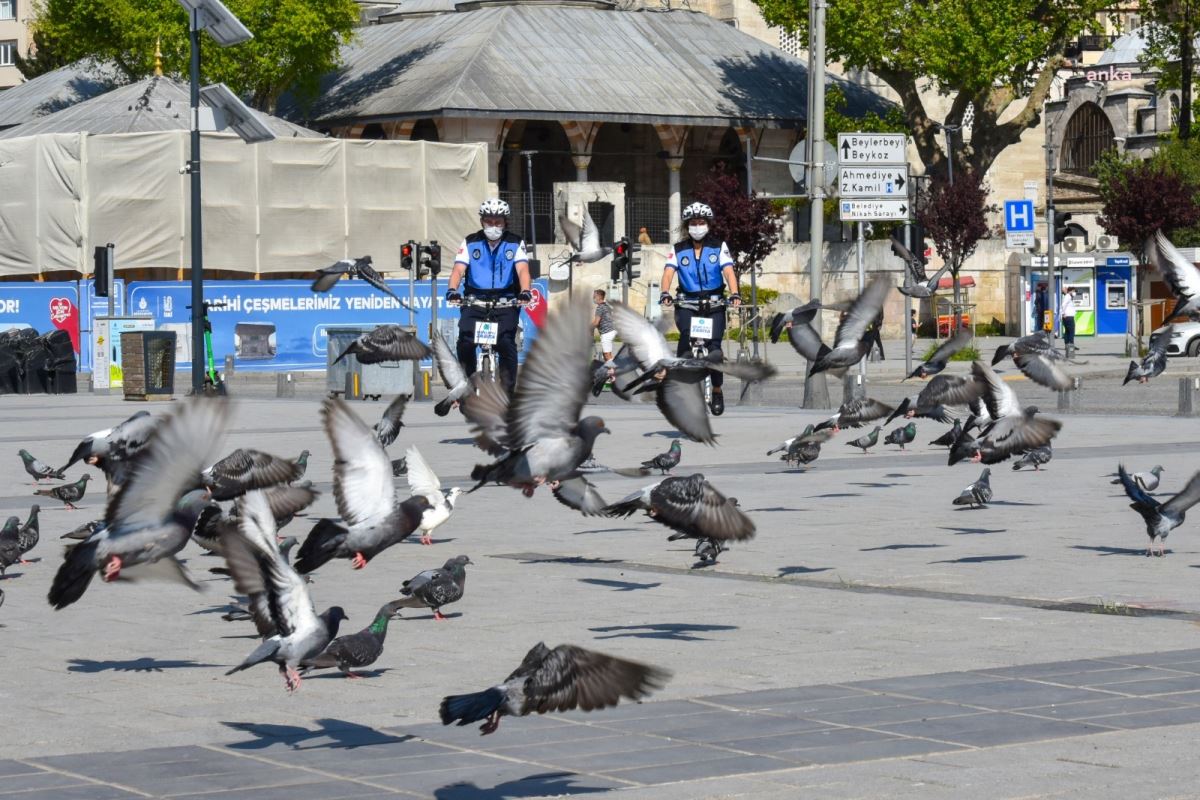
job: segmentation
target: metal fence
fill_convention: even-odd
[[[512,227],[521,234],[527,242],[542,244],[554,243],[557,225],[554,215],[552,192],[532,192],[532,204],[529,203],[530,192],[500,192],[500,198],[509,203],[512,210]],[[532,205],[533,219],[531,224],[530,211]]]
[[[649,196],[626,196],[625,207],[626,231],[631,240],[636,241],[640,228],[645,227],[652,241],[657,244],[670,243],[670,221],[668,209],[668,198]]]
[[[512,226],[529,242],[540,244],[554,243],[558,225],[554,212],[553,192],[533,192],[531,205],[529,192],[500,192],[500,198],[508,202],[512,210]],[[668,207],[668,199],[664,196],[626,196],[625,201],[625,230],[623,234],[635,242],[641,228],[645,227],[652,241],[657,244],[669,243],[670,234],[670,221]],[[530,205],[532,206],[536,230],[531,230]],[[603,244],[612,244],[601,228]]]

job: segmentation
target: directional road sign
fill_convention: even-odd
[[[838,195],[843,198],[878,197],[907,197],[908,165],[896,166],[868,167],[842,167],[839,172]]]
[[[840,221],[904,221],[909,219],[909,203],[907,198],[890,199],[886,198],[875,198],[871,199],[845,199],[839,201]]]
[[[902,133],[839,133],[838,138],[839,163],[843,166],[902,164],[906,164],[906,152],[907,136]]]
[[[1004,204],[1005,227],[1006,233],[1006,248],[1020,248],[1031,247],[1035,245],[1034,228],[1035,222],[1034,203],[1030,200],[1006,200]]]

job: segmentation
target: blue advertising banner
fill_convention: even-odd
[[[56,329],[66,330],[69,334],[76,353],[80,351],[79,316],[79,290],[76,282],[0,282],[0,331],[18,327],[29,327],[44,335]]]
[[[79,327],[83,344],[79,360],[80,371],[89,372],[93,369],[94,354],[91,347],[86,345],[92,341],[93,320],[97,317],[108,316],[108,298],[94,295],[94,281],[90,278],[79,281],[80,294],[85,300],[80,307],[80,318]],[[116,278],[113,295],[114,307],[113,316],[123,316],[125,283],[124,279]]]
[[[327,362],[327,329],[333,327],[372,327],[382,324],[410,324],[410,312],[363,281],[342,280],[327,294],[312,293],[309,281],[286,280],[205,281],[205,295],[209,302],[226,303],[225,307],[210,310],[214,357],[220,369],[226,355],[233,354],[238,371],[266,371],[323,369]],[[128,287],[127,314],[154,316],[158,329],[177,331],[177,366],[191,365],[190,310],[190,284],[186,282],[131,282]],[[458,320],[458,309],[445,305],[446,280],[439,281],[434,298],[429,280],[419,282],[415,289],[413,322],[423,340],[427,338],[432,318],[431,302],[437,301],[439,321]],[[535,283],[538,306],[522,314],[526,346],[535,338],[537,325],[544,319],[547,282],[541,279]],[[389,288],[407,301],[409,289],[407,281],[388,281]]]

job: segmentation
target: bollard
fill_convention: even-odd
[[[296,392],[294,379],[292,373],[279,373],[277,376],[277,385],[276,389],[278,398],[294,398]]]
[[[1178,416],[1196,416],[1198,408],[1197,397],[1200,392],[1200,378],[1188,377],[1179,379],[1179,389]]]
[[[433,385],[431,368],[422,367],[414,373],[414,390],[411,397],[415,401],[427,401],[432,399],[432,393]]]
[[[345,380],[344,399],[348,400],[355,399],[362,399],[362,390],[361,377],[359,373],[352,370],[346,373]]]
[[[227,390],[231,388],[234,382],[235,367],[233,354],[224,356],[224,372],[222,378]]]
[[[843,397],[842,402],[845,403],[853,399],[861,399],[866,397],[866,378],[855,372],[847,372],[843,377]]]
[[[1072,377],[1072,388],[1065,391],[1058,392],[1057,407],[1058,411],[1076,412],[1079,408],[1079,394],[1082,384],[1081,378],[1077,377]]]

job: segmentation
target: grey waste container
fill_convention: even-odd
[[[327,348],[327,390],[332,396],[345,393],[347,375],[357,374],[359,378],[360,393],[364,399],[370,398],[379,399],[385,395],[412,394],[414,390],[414,361],[404,361],[365,365],[359,363],[356,356],[352,354],[334,365],[334,361],[362,333],[371,330],[376,326],[344,326],[326,329],[328,337]]]
[[[172,331],[134,331],[121,333],[123,385],[124,399],[133,400],[170,399],[174,392],[176,333]]]

